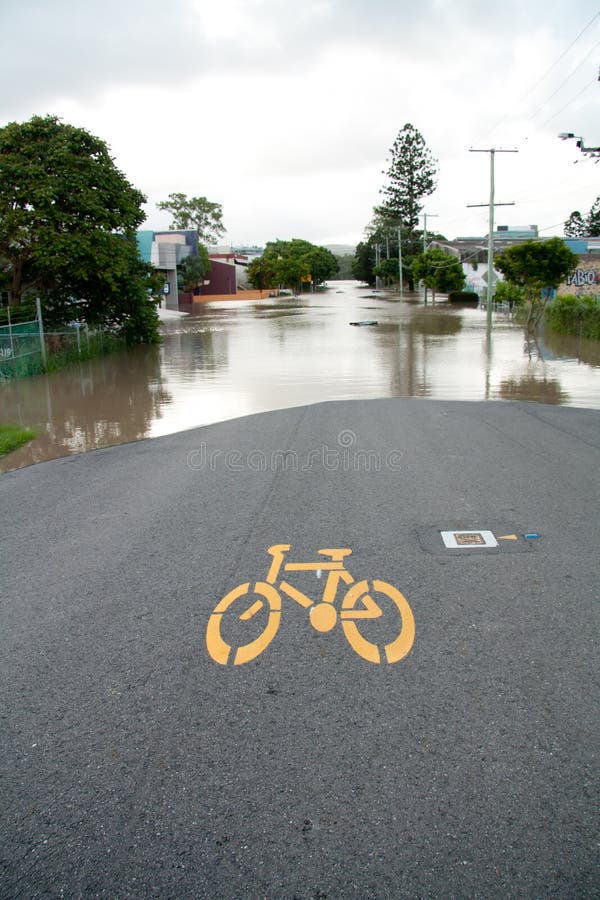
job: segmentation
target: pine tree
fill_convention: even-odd
[[[564,233],[566,237],[573,238],[581,237],[587,234],[587,230],[586,221],[579,211],[574,210],[564,224]]]
[[[412,124],[407,123],[399,132],[390,151],[390,166],[387,172],[388,182],[380,192],[384,197],[383,203],[377,208],[376,213],[385,219],[405,227],[412,231],[416,230],[423,205],[423,198],[433,193],[437,185],[437,162],[430,153],[421,134]]]
[[[593,237],[600,237],[600,194],[593,205],[587,218],[587,235]]]

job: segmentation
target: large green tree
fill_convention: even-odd
[[[12,122],[0,129],[0,264],[13,304],[20,304],[27,295],[39,295],[50,323],[59,323],[81,318],[92,324],[99,324],[122,329],[130,341],[152,341],[158,339],[156,310],[148,295],[154,284],[153,269],[139,259],[134,233],[146,216],[141,207],[145,198],[116,167],[105,142],[85,130],[61,122],[56,116],[34,117],[23,123]]]
[[[454,256],[445,252],[439,248],[435,247],[429,249],[415,258],[412,264],[413,276],[415,281],[423,280],[425,286],[432,289],[435,298],[435,292],[448,293],[454,291],[459,291],[463,288],[465,281],[465,275],[460,261]]]
[[[374,244],[368,240],[359,242],[356,248],[354,258],[352,265],[352,276],[357,280],[372,285],[375,281],[375,276],[374,269],[376,264],[375,249]]]
[[[394,257],[390,257],[382,260],[379,264],[375,266],[373,271],[375,276],[381,279],[386,287],[390,287],[392,284],[399,283],[399,259]]]
[[[414,281],[412,265],[416,257],[422,253],[423,241],[423,230],[409,231],[398,227],[376,214],[365,230],[366,240],[357,244],[352,269],[353,277],[374,286],[377,276],[389,281],[393,267],[386,264],[388,259],[396,259],[395,270],[398,275],[398,259],[401,253],[402,262],[403,280],[410,290],[414,290]],[[428,232],[427,237],[431,240],[446,240],[443,235]],[[383,268],[378,268],[376,260],[379,255],[379,263]],[[399,247],[399,237],[401,237],[401,247]],[[379,245],[379,254],[376,249]]]
[[[547,288],[557,288],[577,266],[578,258],[560,238],[556,237],[543,241],[525,241],[510,247],[496,257],[494,265],[505,277],[508,282],[524,288],[525,296],[529,306],[526,325],[529,331],[534,331],[543,315],[549,295]]]
[[[313,285],[318,286],[338,272],[338,263],[332,252],[325,248],[301,239],[293,239],[289,241],[276,240],[272,242],[268,242],[263,253],[263,260],[271,264],[276,279],[276,283],[287,286],[295,290],[300,290],[304,280],[311,278]]]
[[[423,205],[423,199],[433,193],[437,184],[437,162],[427,147],[421,132],[408,122],[399,132],[390,150],[389,167],[387,171],[387,183],[381,190],[384,200],[376,212],[380,217],[394,225],[401,225],[410,232],[416,230]]]
[[[278,283],[278,272],[274,260],[261,256],[253,259],[248,265],[247,270],[248,280],[253,287],[261,291],[277,287]]]
[[[169,195],[168,200],[158,202],[156,207],[172,214],[171,230],[196,230],[200,243],[209,244],[216,244],[226,231],[222,220],[223,214],[221,204],[210,201],[205,197],[188,197],[184,194],[175,192]]]
[[[200,243],[198,255],[191,255],[185,258],[178,267],[177,272],[180,289],[192,293],[210,273],[211,266],[208,252],[205,246]]]

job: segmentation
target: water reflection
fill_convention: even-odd
[[[161,368],[167,376],[175,374],[184,381],[195,380],[198,373],[214,373],[228,366],[228,334],[223,330],[193,329],[189,331],[171,331],[161,348],[160,360]]]
[[[4,384],[0,388],[0,421],[35,427],[38,434],[36,439],[2,460],[3,470],[94,448],[140,439],[147,435],[153,422],[173,399],[163,385],[158,347],[142,347],[131,351],[89,361],[65,371]]]
[[[462,317],[457,312],[454,307],[449,307],[444,304],[444,308],[436,307],[415,311],[411,319],[410,328],[416,332],[423,335],[438,336],[445,336],[458,334],[462,329],[463,325]]]
[[[518,379],[507,379],[502,381],[497,392],[497,396],[505,400],[528,400],[535,394],[537,401],[551,404],[564,404],[568,399],[568,394],[564,392],[556,379],[541,379],[532,375],[526,375]]]
[[[165,323],[164,343],[158,348],[141,348],[96,360],[53,375],[0,385],[0,420],[38,428],[38,439],[1,461],[4,469],[101,446],[155,436],[255,412],[327,400],[366,397],[401,396],[472,400],[519,399],[600,408],[600,343],[546,333],[533,342],[504,315],[496,315],[492,334],[487,333],[485,311],[438,304],[424,307],[421,298],[412,295],[404,303],[379,295],[368,295],[365,289],[348,282],[335,284],[329,293],[302,297],[213,303],[202,307],[194,316]],[[376,320],[377,326],[349,327],[351,321]]]
[[[580,337],[568,335],[559,335],[549,330],[543,332],[537,343],[543,348],[541,352],[543,357],[557,360],[564,359],[571,359],[579,363],[584,363],[596,367],[600,367],[600,342]]]

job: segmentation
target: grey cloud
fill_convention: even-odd
[[[0,21],[2,52],[0,56],[0,81],[4,86],[0,109],[0,115],[5,118],[33,106],[38,113],[46,112],[44,105],[57,97],[80,97],[91,96],[116,84],[157,83],[172,82],[201,69],[206,53],[205,42],[190,4],[184,0],[120,0],[104,0],[90,3],[70,0],[3,0]]]
[[[3,87],[0,111],[1,119],[45,112],[55,98],[92,99],[112,86],[140,84],[163,86],[198,78],[204,74],[262,72],[277,77],[280,73],[297,74],[309,69],[325,49],[352,41],[410,59],[446,60],[450,77],[453,57],[468,55],[481,36],[502,38],[547,22],[568,43],[595,13],[597,0],[579,0],[576,17],[570,0],[556,0],[549,12],[546,0],[505,0],[501,5],[479,0],[309,0],[241,0],[232,8],[226,5],[222,12],[223,31],[219,39],[209,39],[202,31],[198,8],[212,9],[219,14],[218,0],[0,0],[0,33],[2,37],[0,76]],[[490,59],[491,70],[499,59]],[[227,15],[232,17],[229,31]]]
[[[293,66],[293,52],[310,54],[324,45],[348,39],[377,46],[395,48],[399,54],[410,56],[445,47],[461,54],[468,53],[473,40],[477,40],[478,35],[500,38],[531,34],[535,28],[546,25],[565,40],[565,47],[598,11],[597,0],[578,0],[576,10],[572,0],[555,0],[551,5],[545,0],[505,0],[500,4],[490,3],[486,0],[306,0],[301,4],[288,0],[244,0],[243,7],[249,17],[268,22],[276,22],[281,46],[287,51],[289,61]]]

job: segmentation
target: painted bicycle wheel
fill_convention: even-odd
[[[208,621],[206,632],[206,643],[209,654],[217,663],[239,665],[249,662],[263,652],[274,638],[280,625],[281,611],[281,598],[276,589],[266,582],[258,582],[251,588],[249,583],[240,584],[219,601]],[[223,637],[224,623],[227,634]],[[250,634],[251,640],[243,642]]]
[[[343,599],[340,616],[345,636],[356,653],[368,661],[378,664],[382,662],[396,663],[408,654],[413,644],[415,636],[415,621],[410,605],[402,593],[389,583],[379,580],[368,581],[364,580],[351,586]],[[391,601],[394,611],[400,615],[400,628],[391,641],[370,641],[359,631],[359,624],[378,618],[383,614],[381,608],[374,598],[377,593]]]

